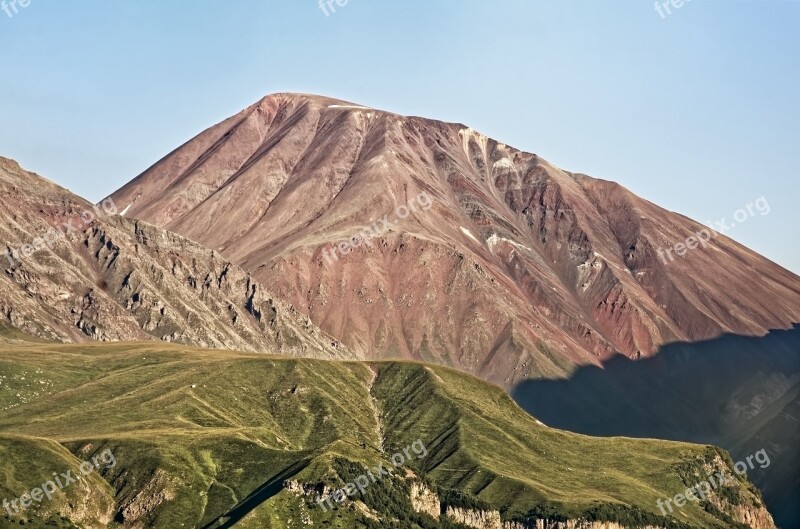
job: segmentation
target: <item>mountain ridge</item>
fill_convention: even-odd
[[[402,527],[453,529],[453,521],[490,520],[492,529],[528,529],[544,522],[549,527],[571,520],[598,529],[650,526],[707,529],[746,523],[753,529],[775,529],[756,489],[741,476],[707,497],[716,510],[695,501],[665,517],[656,503],[698,483],[694,474],[708,470],[732,472],[732,462],[725,452],[713,447],[666,441],[587,437],[546,427],[520,409],[502,389],[450,368],[409,362],[343,362],[202,349],[150,341],[126,343],[0,345],[0,364],[13,391],[0,392],[0,452],[11,463],[9,472],[0,475],[0,495],[12,498],[50,477],[51,468],[71,468],[101,452],[110,451],[116,463],[81,488],[67,488],[49,504],[36,505],[24,513],[29,525],[56,513],[87,528],[103,528],[112,520],[122,529],[182,527],[280,529],[313,523],[338,529]],[[321,509],[320,500],[382,463],[391,473],[366,484],[364,493],[333,501],[335,508]],[[400,466],[391,462],[413,443],[415,451]],[[374,398],[374,407],[362,405]]]
[[[153,339],[236,349],[316,355],[321,357],[354,359],[359,357],[320,331],[292,307],[276,298],[252,277],[214,252],[142,221],[132,220],[114,214],[117,210],[112,201],[101,209],[38,175],[24,171],[16,162],[0,157],[0,236],[5,240],[6,254],[1,263],[4,271],[0,285],[0,303],[5,325],[44,339],[70,342],[92,340],[111,341]]]
[[[132,217],[141,218],[216,249],[260,279],[274,278],[278,292],[327,332],[368,358],[415,358],[459,367],[507,387],[524,378],[568,375],[577,365],[598,364],[619,352],[630,357],[651,356],[661,345],[675,341],[707,339],[725,332],[762,335],[774,328],[787,328],[800,319],[800,278],[723,235],[675,262],[662,262],[656,254],[707,227],[641,199],[617,183],[561,170],[536,155],[509,147],[462,125],[386,112],[331,98],[282,93],[268,96],[187,142],[110,196]],[[391,213],[422,191],[435,201],[431,210],[398,221],[371,245],[361,245],[331,266],[323,262],[322,251],[356,234],[368,221]],[[743,292],[730,292],[729,284],[747,285]]]

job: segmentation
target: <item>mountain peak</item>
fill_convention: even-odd
[[[313,94],[285,92],[279,92],[266,95],[262,98],[253,106],[274,105],[286,105],[284,104],[297,105],[304,104],[322,109],[326,108],[341,109],[371,110],[376,112],[376,109],[361,105],[351,102],[321,95]]]
[[[727,332],[757,336],[800,320],[800,284],[796,276],[725,237],[715,236],[708,246],[668,262],[659,258],[659,253],[707,227],[641,199],[615,183],[564,172],[535,155],[504,144],[463,125],[397,115],[332,98],[301,94],[274,94],[195,137],[111,196],[127,216],[146,220],[214,248],[284,296],[330,334],[365,356],[424,359],[453,365],[505,386],[529,376],[561,376],[582,364],[596,364],[620,352],[632,358],[653,355],[665,342],[705,340]],[[732,283],[750,286],[734,292]]]

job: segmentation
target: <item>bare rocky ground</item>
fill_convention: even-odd
[[[620,352],[630,358],[649,357],[667,343],[708,339],[727,333],[757,337],[800,321],[800,277],[722,235],[666,264],[657,253],[704,229],[703,225],[643,200],[617,184],[561,170],[537,156],[500,143],[463,125],[399,115],[318,96],[276,93],[191,139],[111,196],[128,217],[142,219],[214,248],[310,317],[320,327],[363,357],[419,359],[455,366],[507,387],[529,378],[565,376],[578,365],[597,365]],[[325,258],[325,251],[388,215],[391,229],[335,259]],[[432,206],[397,219],[396,210],[422,193],[432,197]]]
[[[112,202],[98,208],[37,175],[22,170],[15,162],[0,157],[0,238],[5,242],[0,289],[0,305],[5,325],[44,339],[64,342],[149,340],[154,339],[193,345],[326,358],[357,358],[356,354],[324,333],[291,306],[277,299],[250,275],[215,252],[149,224],[106,213],[115,211]]]

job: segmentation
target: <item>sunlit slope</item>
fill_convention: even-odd
[[[302,521],[328,522],[329,527],[371,527],[370,518],[411,524],[396,527],[449,527],[445,522],[413,513],[403,495],[409,480],[420,480],[439,492],[459,490],[477,507],[500,510],[506,519],[548,509],[559,516],[577,518],[599,505],[620,504],[658,515],[656,499],[671,497],[687,488],[686,467],[724,461],[715,448],[681,443],[620,438],[592,438],[547,428],[525,413],[499,388],[453,370],[414,363],[362,363],[283,358],[143,342],[123,344],[71,345],[4,345],[0,350],[0,448],[4,456],[0,484],[0,497],[14,498],[43,482],[49,472],[63,471],[104,450],[112,450],[117,464],[99,470],[82,490],[68,488],[52,502],[44,502],[26,514],[32,522],[57,514],[88,527],[102,527],[113,518],[119,527],[191,528],[255,527],[294,527]],[[303,496],[287,489],[286,481],[314,486],[342,487],[348,469],[377,465],[417,439],[424,441],[428,454],[373,487],[394,506],[348,502],[347,507],[324,512],[315,505],[313,495]],[[691,502],[675,518],[696,527],[711,527],[721,521]],[[737,496],[756,509],[757,497],[744,482],[736,484]],[[29,473],[28,460],[36,459],[38,471]],[[33,452],[52,454],[44,459]]]

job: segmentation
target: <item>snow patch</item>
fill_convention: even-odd
[[[479,242],[468,229],[464,227],[460,227],[461,231],[466,235],[472,239],[477,242]]]
[[[494,252],[494,248],[497,243],[500,239],[497,235],[493,233],[486,241],[488,246],[489,246],[490,251]]]
[[[120,216],[124,216],[129,209],[133,204],[133,202],[132,202],[126,206],[120,213]]]
[[[462,139],[462,146],[466,154],[469,155],[469,141],[474,138],[480,147],[485,159],[486,157],[488,142],[488,137],[471,128],[460,129],[459,134]]]
[[[528,247],[513,240],[504,237],[500,237],[494,233],[485,241],[489,247],[490,251],[494,251],[494,248],[498,242],[502,241],[510,244],[516,248],[526,250],[530,252],[534,251]]]
[[[493,170],[502,169],[510,169],[508,170],[514,169],[514,165],[513,161],[509,158],[504,158],[497,161],[493,164]]]

